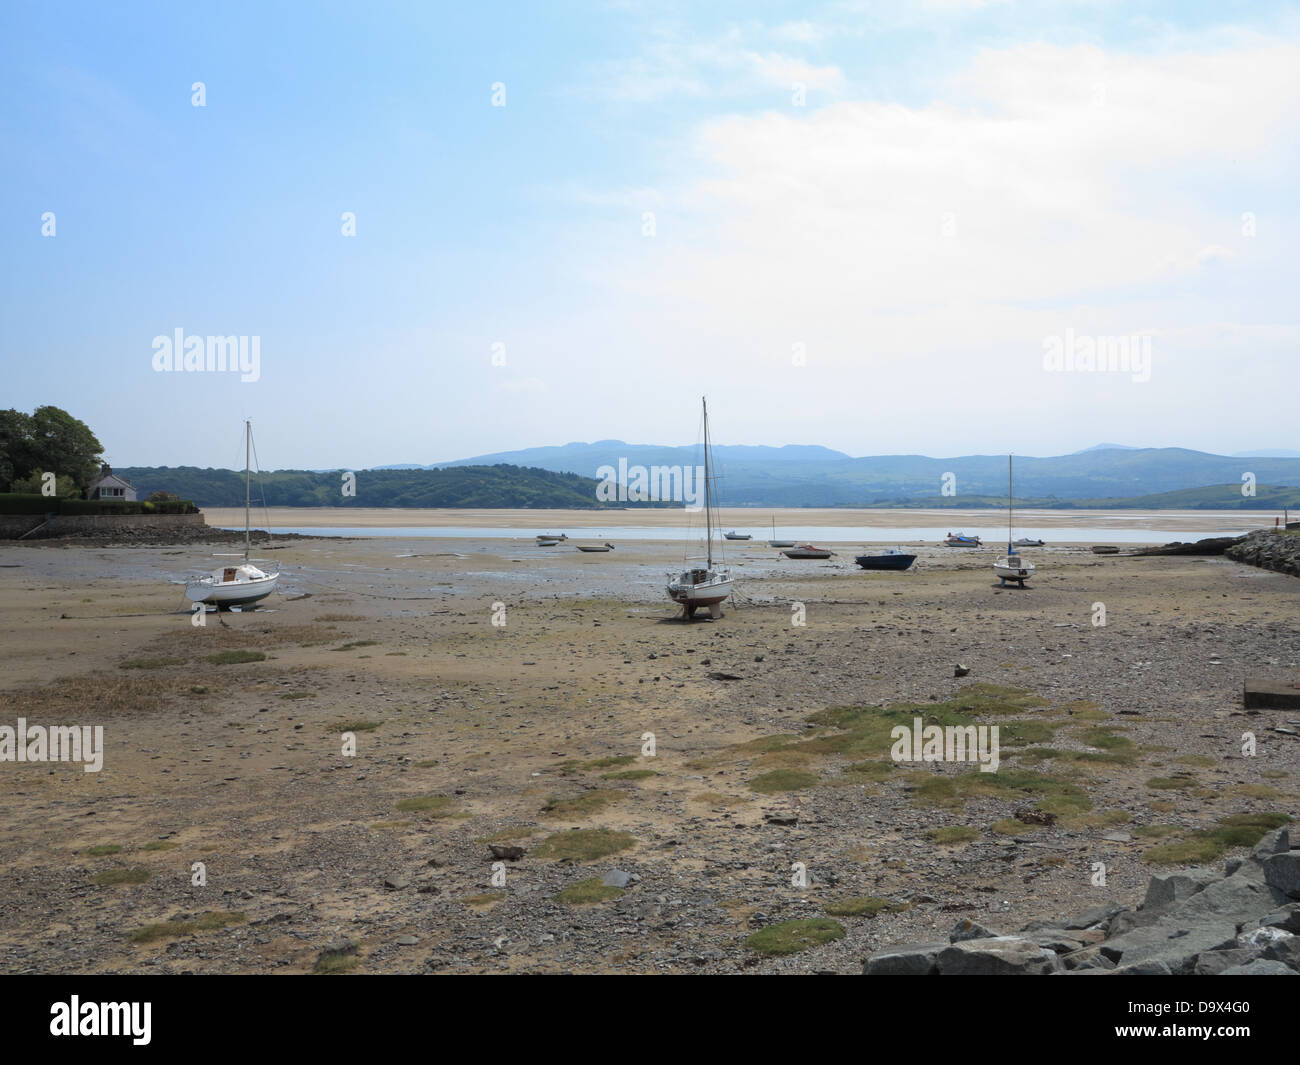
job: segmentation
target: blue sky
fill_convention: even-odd
[[[60,405],[91,424],[116,465],[235,465],[243,417],[254,419],[263,466],[326,468],[421,462],[587,438],[689,444],[708,392],[717,443],[819,443],[853,453],[1060,453],[1105,440],[1226,451],[1293,446],[1297,367],[1296,200],[1300,50],[1294,6],[1262,4],[849,3],[812,4],[160,5],[7,4],[0,14],[0,271],[1,406]],[[153,337],[184,333],[260,337],[260,378],[153,370]],[[1045,342],[1064,336],[1152,338],[1150,375],[1045,371]],[[343,211],[356,214],[356,237],[341,235]],[[492,106],[493,83],[505,83],[505,107]],[[196,81],[205,83],[205,107],[190,103]]]

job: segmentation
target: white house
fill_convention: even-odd
[[[87,490],[87,498],[91,500],[112,501],[135,501],[137,497],[136,489],[129,482],[113,474],[111,466],[104,462],[100,475],[91,481]]]

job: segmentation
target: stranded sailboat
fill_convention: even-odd
[[[1013,508],[1012,456],[1008,456],[1008,541],[1006,557],[996,560],[993,567],[1003,586],[1008,581],[1016,582],[1020,588],[1024,588],[1026,580],[1032,577],[1035,571],[1034,564],[1023,560],[1016,551],[1012,542]]]
[[[251,422],[246,421],[246,459],[245,544],[242,564],[217,568],[211,575],[188,580],[186,584],[186,597],[194,603],[215,605],[220,611],[235,606],[247,606],[266,598],[275,590],[279,574],[265,572],[250,563],[249,556],[250,542]]]
[[[683,607],[683,618],[690,619],[698,608],[708,608],[711,618],[721,617],[721,605],[732,593],[732,580],[729,569],[724,566],[715,566],[712,547],[714,509],[711,485],[711,448],[708,427],[707,402],[702,398],[704,457],[704,510],[706,518],[706,544],[705,565],[688,568],[669,580],[667,591],[670,598]]]

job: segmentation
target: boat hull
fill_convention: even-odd
[[[796,546],[796,541],[792,540],[769,540],[768,543],[770,547],[777,548],[790,548]]]
[[[831,550],[795,548],[780,552],[787,557],[796,560],[806,559],[815,560],[829,559],[833,554]]]
[[[258,578],[241,581],[218,582],[212,577],[187,582],[186,595],[192,602],[215,605],[220,608],[247,605],[263,600],[275,591],[279,574],[271,574]]]
[[[900,571],[908,569],[915,561],[917,556],[909,554],[895,554],[891,555],[866,555],[858,556],[855,560],[858,565],[865,570],[879,570]]]
[[[995,562],[993,567],[995,575],[1004,583],[1011,581],[1023,588],[1025,581],[1033,577],[1035,569],[1033,564],[1007,558]]]

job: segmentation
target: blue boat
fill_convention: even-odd
[[[916,559],[917,555],[905,553],[897,549],[887,549],[879,554],[871,555],[865,554],[856,557],[855,561],[862,568],[868,570],[885,570],[900,571],[908,569]]]

